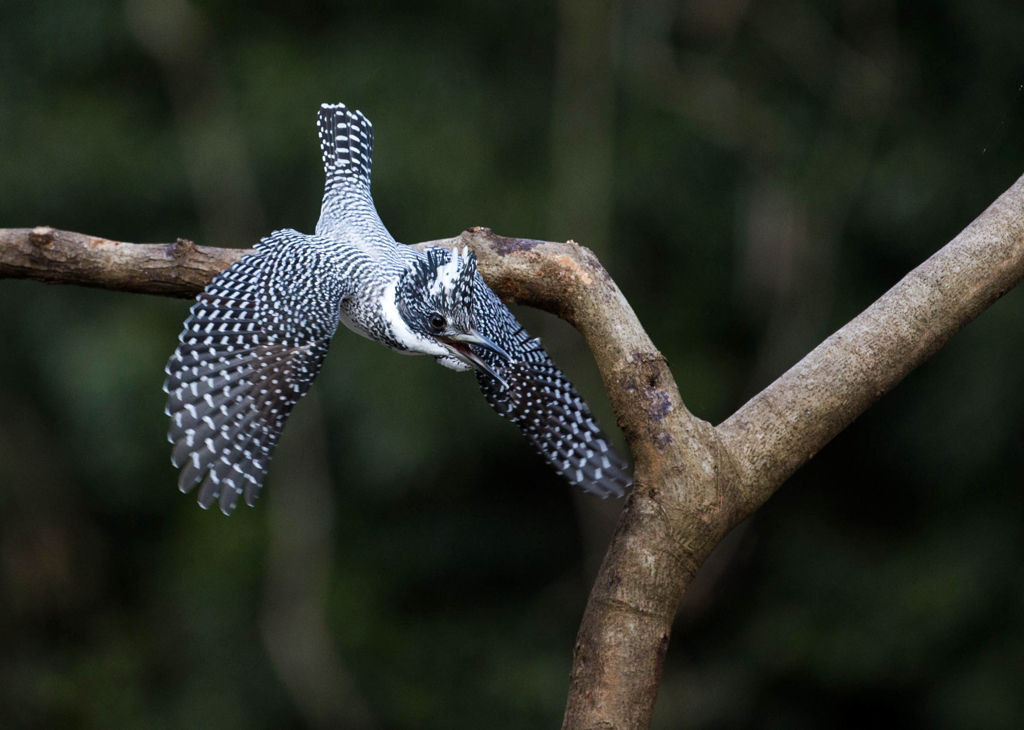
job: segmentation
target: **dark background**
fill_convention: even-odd
[[[1012,2],[659,0],[263,2],[6,0],[0,8],[0,226],[55,226],[119,240],[249,246],[273,228],[314,229],[323,184],[314,120],[318,103],[345,101],[375,123],[374,194],[384,222],[406,243],[452,236],[475,224],[520,237],[577,240],[595,249],[668,359],[690,410],[716,424],[952,237],[1024,172],[1024,5]],[[559,726],[576,627],[619,504],[574,494],[480,398],[473,380],[340,331],[312,395],[296,409],[258,506],[226,518],[178,493],[165,436],[163,369],[189,305],[181,301],[3,280],[0,284],[0,726],[16,728],[530,728]],[[905,728],[1007,728],[1024,726],[1024,382],[1024,292],[1012,292],[828,446],[714,554],[679,612],[656,712],[656,728],[843,728],[890,720]],[[622,445],[598,375],[580,336],[560,321],[530,311],[522,313]]]

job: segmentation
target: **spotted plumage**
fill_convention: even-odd
[[[538,451],[568,481],[600,496],[619,495],[632,481],[582,399],[536,339],[531,339],[507,308],[482,281],[473,252],[432,248],[423,253],[395,241],[381,223],[370,194],[373,135],[369,120],[341,105],[322,105],[317,116],[326,180],[321,214],[314,236],[283,229],[260,241],[254,252],[220,274],[197,299],[166,370],[172,461],[180,470],[179,487],[186,492],[198,487],[198,501],[205,508],[216,503],[229,514],[242,496],[251,506],[257,497],[279,436],[295,403],[307,392],[318,371],[339,323],[398,352],[433,355],[441,365],[457,370],[475,370],[483,395],[497,412],[519,426]]]

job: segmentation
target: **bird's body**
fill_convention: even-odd
[[[241,494],[251,506],[261,486],[278,437],[294,404],[309,390],[339,324],[401,353],[432,355],[442,365],[457,370],[476,369],[481,390],[494,409],[520,426],[544,457],[571,482],[603,496],[621,493],[632,482],[574,388],[476,272],[475,255],[436,247],[423,252],[396,242],[381,222],[370,195],[372,128],[361,112],[352,113],[342,105],[322,105],[318,123],[327,181],[321,215],[314,236],[283,229],[262,240],[254,252],[220,274],[199,296],[166,370],[172,461],[181,468],[179,487],[186,492],[199,485],[199,501],[205,508],[219,500],[222,512],[232,512]]]

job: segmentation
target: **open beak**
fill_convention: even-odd
[[[462,334],[456,334],[439,338],[450,348],[455,356],[478,370],[486,373],[497,380],[506,390],[510,387],[508,382],[493,368],[472,351],[470,345],[488,350],[502,358],[508,363],[512,360],[511,356],[502,348],[474,330],[470,330],[470,332]]]

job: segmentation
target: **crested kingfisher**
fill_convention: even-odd
[[[432,247],[422,252],[396,241],[382,224],[370,193],[373,129],[366,116],[341,104],[323,104],[317,122],[326,179],[321,215],[312,236],[288,229],[276,231],[256,245],[255,250],[218,275],[197,298],[166,369],[172,462],[180,469],[179,488],[186,493],[198,486],[198,503],[205,508],[217,503],[229,515],[242,495],[251,507],[257,498],[277,442],[293,406],[308,391],[318,372],[339,324],[401,353],[431,355],[443,366],[459,371],[474,371],[483,396],[499,414],[515,423],[549,464],[570,483],[603,497],[622,494],[633,480],[575,388],[481,278],[474,252]]]

